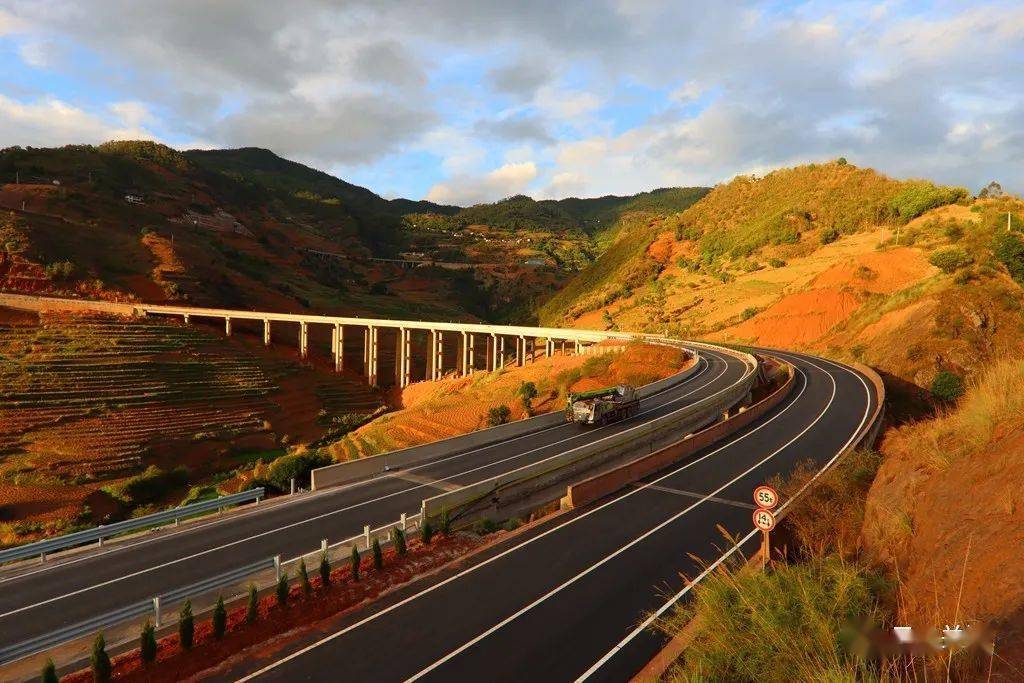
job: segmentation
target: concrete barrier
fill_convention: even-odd
[[[32,311],[81,311],[102,312],[120,315],[135,315],[138,311],[138,304],[57,298],[7,293],[0,293],[0,306],[21,310]]]
[[[758,371],[758,362],[750,354],[723,349],[727,353],[743,359],[748,369],[739,381],[711,396],[650,421],[543,460],[462,488],[426,499],[422,502],[421,513],[428,519],[437,517],[445,510],[462,525],[475,519],[499,516],[498,511],[531,498],[536,492],[549,490],[622,455],[624,449],[646,449],[652,453],[681,431],[695,431],[718,419],[724,411],[741,401],[750,391]]]
[[[774,408],[790,394],[795,384],[795,374],[791,365],[782,362],[781,366],[788,376],[779,388],[747,409],[657,451],[569,486],[566,497],[562,499],[562,507],[571,509],[585,505],[611,494],[632,483],[668,467],[750,424]]]
[[[557,411],[421,445],[315,469],[311,475],[311,489],[316,490],[356,482],[396,469],[410,467],[446,455],[456,455],[512,439],[527,436],[563,423],[565,419],[563,411]],[[637,391],[640,397],[645,398],[685,381],[696,372],[700,356],[695,350],[688,349],[695,361],[685,370],[642,387]]]

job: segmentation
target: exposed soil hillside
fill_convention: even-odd
[[[217,484],[225,474],[258,458],[280,455],[292,444],[309,443],[337,429],[338,424],[356,424],[384,406],[382,397],[366,388],[364,381],[297,363],[292,349],[276,346],[266,350],[260,341],[236,334],[229,342],[209,331],[168,320],[138,320],[102,315],[28,314],[0,309],[0,522],[6,523],[0,543],[18,535],[59,529],[75,522],[100,521],[105,515],[182,498],[191,488]],[[114,490],[151,467],[158,468],[166,480],[150,495],[118,501],[100,489]],[[183,467],[188,469],[180,476],[167,474]]]
[[[524,382],[534,382],[538,393],[531,406],[533,414],[564,410],[566,391],[581,391],[625,382],[640,386],[677,372],[690,362],[679,349],[651,344],[605,342],[598,347],[606,352],[594,356],[556,355],[520,367],[510,366],[493,373],[477,373],[472,376],[412,384],[401,393],[401,409],[382,416],[350,433],[328,448],[335,460],[346,460],[416,445],[488,427],[488,410],[503,405],[510,409],[510,421],[528,417],[518,392]]]
[[[996,623],[998,665],[1015,681],[1019,671],[1002,665],[1007,659],[1019,666],[1024,658],[1020,637],[1024,632],[1024,563],[1019,560],[1024,541],[1024,476],[1019,465],[1024,455],[1024,363],[1018,355],[995,363],[972,386],[957,407],[934,419],[890,430],[880,447],[885,457],[869,493],[863,533],[868,549],[889,567],[899,582],[899,620],[922,628],[957,623]]]

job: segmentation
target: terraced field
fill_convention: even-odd
[[[276,450],[314,440],[330,430],[379,409],[383,401],[358,379],[299,365],[287,349],[264,349],[261,344],[236,337],[228,341],[212,331],[164,320],[134,319],[97,315],[44,314],[40,316],[0,315],[0,522],[65,519],[79,514],[84,495],[155,465],[165,469],[187,466],[191,486],[230,471],[247,452]]]

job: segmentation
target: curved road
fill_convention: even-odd
[[[630,420],[593,430],[564,423],[524,437],[459,453],[457,439],[453,440],[453,454],[396,473],[345,487],[304,495],[286,503],[263,506],[216,521],[194,525],[98,553],[32,570],[0,580],[0,642],[15,643],[94,616],[277,554],[287,558],[316,550],[324,537],[333,542],[359,534],[366,523],[374,527],[397,520],[402,513],[418,513],[422,499],[456,486],[473,483],[548,457],[678,409],[736,383],[743,374],[744,364],[732,356],[702,349],[699,370],[687,380],[641,401],[641,412]]]
[[[712,562],[729,546],[718,526],[747,541],[743,550],[753,552],[758,540],[752,532],[752,488],[808,459],[823,466],[864,433],[877,400],[870,382],[852,369],[825,360],[773,351],[796,364],[799,378],[790,397],[761,419],[677,466],[592,506],[556,518],[494,547],[471,565],[410,586],[342,620],[328,636],[310,636],[274,662],[245,662],[225,677],[272,681],[324,680],[324,672],[337,672],[348,680],[519,681],[628,680],[660,649],[664,638],[636,625],[684,591],[681,575],[696,576],[703,568],[690,555]]]

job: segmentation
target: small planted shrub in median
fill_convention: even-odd
[[[421,540],[424,545],[430,545],[433,535],[433,530],[429,522],[424,522],[424,523],[421,529]]]
[[[307,569],[303,558],[300,562],[298,573],[299,573],[300,582],[304,596],[308,598],[312,592],[312,586],[310,582]]]
[[[321,555],[319,567],[319,573],[321,580],[322,588],[328,588],[331,583],[331,569],[328,554],[325,550]]]
[[[357,583],[360,579],[360,555],[357,546],[353,545],[351,549],[351,559],[350,557],[351,574],[352,580]]]
[[[190,600],[186,600],[180,611],[178,628],[180,645],[183,650],[189,650],[193,647],[194,641],[194,620]]]
[[[155,660],[157,653],[157,643],[155,635],[155,627],[148,619],[143,626],[140,636],[140,657],[144,665],[147,665]]]
[[[376,571],[381,571],[383,567],[383,555],[379,540],[375,538],[372,545],[372,553],[374,566]]]
[[[246,622],[249,624],[255,623],[259,617],[259,600],[257,587],[254,583],[250,583],[248,593],[248,597],[246,617]]]
[[[57,675],[55,665],[52,658],[48,658],[41,672],[41,679],[42,683],[59,683],[59,679]]]
[[[451,535],[451,518],[447,509],[442,509],[440,520],[440,530],[443,535],[447,537]]]
[[[276,590],[276,596],[277,602],[280,607],[286,607],[289,595],[289,589],[287,573],[282,571],[277,583]]]
[[[219,596],[212,617],[212,628],[213,634],[216,639],[222,639],[226,633],[227,623],[227,613],[222,596]]]
[[[404,531],[397,528],[393,530],[393,540],[397,554],[401,556],[405,555],[407,551],[406,540]]]
[[[112,669],[111,660],[105,649],[105,641],[102,632],[97,635],[93,644],[90,662],[94,680],[97,683],[105,683],[111,679]]]

